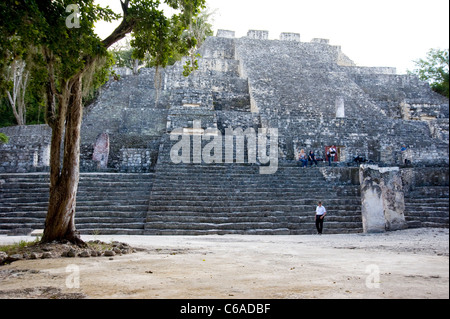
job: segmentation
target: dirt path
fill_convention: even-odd
[[[449,229],[416,229],[383,234],[365,235],[361,234],[310,236],[227,236],[183,237],[105,236],[83,236],[85,240],[99,239],[105,242],[115,240],[146,249],[132,254],[112,257],[44,259],[17,261],[9,265],[0,266],[0,298],[120,298],[185,299],[198,298],[231,299],[340,298],[449,298]],[[2,236],[0,244],[23,239]]]

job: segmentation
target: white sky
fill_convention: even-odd
[[[399,74],[415,67],[412,61],[426,56],[427,51],[431,48],[449,48],[449,0],[443,0],[275,0],[207,0],[208,7],[216,12],[213,23],[215,32],[219,29],[235,31],[238,38],[247,35],[248,30],[269,30],[269,39],[278,39],[281,32],[300,33],[302,42],[308,42],[313,38],[323,38],[330,39],[330,45],[342,45],[342,51],[359,66],[381,66],[396,67]],[[113,26],[102,25],[97,31],[101,37],[105,37],[112,31]],[[102,4],[106,3],[112,8],[120,11],[119,0],[97,0]]]

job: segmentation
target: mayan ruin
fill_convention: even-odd
[[[80,166],[82,171],[78,195],[76,223],[82,234],[191,235],[220,234],[311,234],[314,230],[313,221],[308,216],[318,200],[325,199],[334,211],[327,221],[328,233],[355,233],[421,227],[448,227],[449,101],[413,75],[397,75],[395,68],[360,67],[337,46],[329,44],[329,40],[317,38],[304,43],[299,33],[282,33],[278,40],[268,40],[268,31],[249,30],[247,37],[236,38],[233,31],[219,30],[216,36],[208,37],[200,49],[199,69],[187,78],[183,76],[182,61],[155,74],[155,69],[141,69],[139,75],[123,75],[119,81],[110,80],[94,103],[88,106],[83,118]],[[47,125],[1,128],[11,141],[0,146],[1,215],[0,234],[43,229],[48,201],[48,172],[51,130]],[[297,162],[300,149],[315,151],[319,166],[302,169]],[[328,163],[327,150],[334,145],[338,151],[333,163]],[[174,147],[183,137],[189,143],[182,150]]]
[[[442,309],[449,297],[449,156],[449,0],[381,0],[374,2],[355,0],[244,0],[2,0],[0,10],[0,305],[36,316],[37,305],[17,308],[17,298],[24,306],[28,300],[113,300],[112,304],[75,308],[104,316],[117,313],[122,301],[132,300],[131,309],[155,318],[290,318],[314,311],[320,316],[336,316],[336,307],[322,307],[322,300],[434,300]],[[388,313],[411,318],[415,307],[389,307]]]

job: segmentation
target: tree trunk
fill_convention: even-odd
[[[138,59],[134,59],[133,62],[133,75],[137,75],[139,70],[138,67],[139,69],[139,61]]]
[[[79,180],[79,168],[81,127],[82,119],[82,89],[81,76],[72,81],[72,86],[68,88],[70,96],[68,99],[60,98],[59,109],[59,117],[53,126],[51,147],[50,180],[50,190],[49,205],[47,214],[42,242],[61,241],[66,240],[79,245],[84,245],[75,226],[75,220],[76,198]],[[65,127],[64,146],[62,169],[60,163],[61,143]]]
[[[29,71],[26,71],[26,62],[21,60],[13,62],[10,68],[10,76],[8,73],[7,78],[12,78],[13,85],[12,92],[6,91],[13,113],[19,126],[25,125],[25,117],[26,113],[25,102],[25,95],[27,87],[28,81]]]

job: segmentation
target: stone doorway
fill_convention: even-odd
[[[343,160],[344,155],[344,151],[342,151],[346,148],[342,146],[335,146],[336,150],[336,155],[333,163],[339,162]],[[328,154],[329,150],[332,146],[332,145],[325,147],[325,162],[328,162]]]

